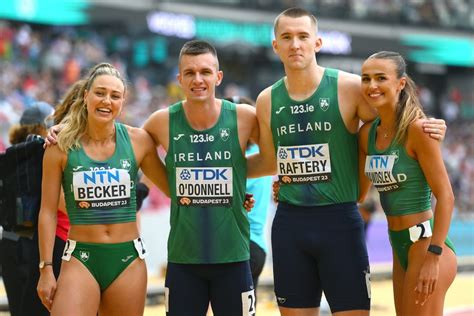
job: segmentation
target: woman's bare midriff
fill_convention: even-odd
[[[95,243],[117,243],[129,241],[137,238],[139,234],[136,222],[126,222],[128,223],[107,224],[85,225],[71,225],[71,227],[68,238],[77,241]]]
[[[388,228],[393,231],[399,231],[408,228],[425,221],[433,217],[433,213],[430,209],[422,212],[411,214],[399,216],[387,216]]]

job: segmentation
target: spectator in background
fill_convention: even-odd
[[[460,111],[460,102],[457,96],[456,90],[453,90],[452,92],[448,94],[443,96],[442,99],[441,109],[443,117],[448,123],[452,123],[458,119]]]
[[[435,112],[434,97],[432,92],[428,87],[424,86],[418,86],[418,93],[420,100],[421,104],[423,104],[424,111],[429,115],[433,115]]]
[[[29,274],[22,297],[22,316],[29,316],[33,315],[38,316],[45,316],[49,315],[49,311],[42,303],[37,293],[36,289],[40,275],[40,271],[38,267],[40,260],[38,244],[38,232],[36,228],[33,238],[35,247],[32,255],[33,259],[30,264],[29,270]],[[63,191],[62,189],[57,209],[57,219],[56,234],[54,244],[52,259],[53,272],[56,280],[59,276],[61,265],[61,257],[63,253],[68,235],[70,226],[69,219],[67,215]],[[62,99],[57,105],[51,119],[54,121],[54,124],[59,124],[68,113],[71,107],[78,98],[81,89],[85,81],[80,80],[70,87]]]
[[[43,315],[40,310],[34,313],[23,314],[21,309],[30,306],[24,306],[22,299],[31,271],[30,266],[34,265],[36,270],[38,269],[37,260],[38,247],[36,241],[33,237],[35,228],[31,227],[31,229],[16,232],[3,230],[2,237],[0,241],[0,263],[2,267],[2,276],[8,299],[10,312],[12,316],[27,315]],[[9,140],[12,145],[18,144],[26,141],[29,135],[38,135],[45,138],[47,131],[46,118],[52,114],[54,110],[52,106],[43,102],[37,102],[31,107],[24,111],[21,117],[18,125],[13,125],[9,132]],[[35,295],[26,302],[31,303],[38,297]],[[61,248],[58,252],[63,252]]]
[[[474,122],[467,120],[460,120],[451,126],[446,139],[443,143],[443,156],[453,188],[456,197],[455,201],[456,209],[461,216],[469,215],[474,209],[474,185],[472,179],[474,179],[474,135],[472,132],[474,129]]]

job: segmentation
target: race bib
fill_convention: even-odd
[[[76,242],[77,241],[68,239],[66,242],[62,257],[62,260],[69,261],[70,261],[72,254],[76,246]]]
[[[325,144],[312,144],[297,146],[278,146],[277,159],[278,173],[279,181],[284,184],[296,183],[295,184],[309,183],[326,182],[331,180],[331,164],[330,157],[329,146],[326,142]]]
[[[409,228],[409,231],[410,239],[413,243],[416,242],[422,238],[427,238],[432,236],[432,232],[429,220],[426,221],[421,223],[413,226]]]
[[[233,190],[233,172],[232,167],[196,167],[182,168],[176,168],[176,193],[178,205],[183,206],[213,206],[230,207],[232,204]]]
[[[372,155],[366,157],[365,168],[365,174],[370,180],[379,192],[384,192],[391,191],[395,190],[399,188],[398,180],[393,173],[393,167],[395,162],[398,157],[395,155]]]
[[[136,238],[138,239],[133,240],[134,246],[137,252],[140,259],[145,259],[148,254],[148,252],[145,246],[145,244],[142,238],[140,237]]]
[[[78,171],[73,173],[73,191],[77,207],[84,209],[93,208],[107,209],[121,207],[126,207],[130,205],[131,185],[130,175],[126,169],[115,169],[83,171]]]
[[[245,316],[255,316],[256,314],[256,307],[255,290],[251,290],[246,292],[241,293],[242,301],[242,315]]]

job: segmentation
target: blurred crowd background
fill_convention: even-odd
[[[270,48],[273,19],[282,9],[293,6],[302,6],[312,11],[318,18],[325,49],[317,56],[321,65],[358,73],[363,59],[377,50],[396,50],[402,52],[408,60],[410,73],[417,83],[422,102],[428,115],[445,119],[449,128],[442,146],[445,160],[456,195],[456,211],[459,216],[474,216],[474,57],[474,2],[470,0],[311,0],[209,0],[181,1],[135,0],[131,1],[71,0],[2,0],[0,7],[0,153],[8,147],[8,129],[19,120],[21,113],[37,100],[55,105],[69,86],[81,77],[88,68],[98,62],[110,61],[128,77],[129,89],[126,106],[121,120],[133,126],[140,126],[153,111],[169,105],[183,97],[175,79],[179,47],[190,38],[207,39],[217,46],[225,81],[217,93],[220,97],[238,95],[255,99],[261,90],[282,76],[283,69]],[[168,203],[158,192],[152,192],[146,207],[156,209]]]

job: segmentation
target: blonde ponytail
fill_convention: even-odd
[[[406,79],[406,83],[405,88],[401,92],[396,114],[396,118],[395,127],[396,128],[395,141],[401,144],[405,142],[407,136],[408,128],[410,124],[418,119],[423,118],[427,118],[423,111],[421,103],[419,101],[416,90],[416,86],[413,80],[409,76],[405,74]]]

